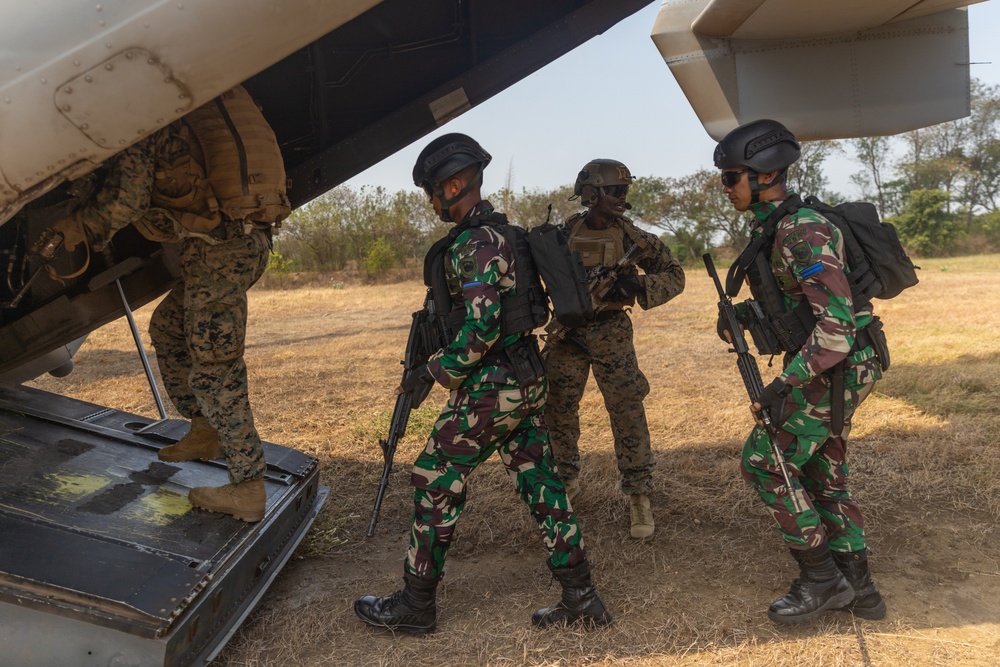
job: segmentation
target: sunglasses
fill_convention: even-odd
[[[616,185],[604,187],[604,193],[607,195],[618,198],[624,197],[628,193],[629,185],[625,184],[620,185]]]
[[[736,186],[736,185],[741,179],[742,174],[750,170],[748,169],[742,169],[734,171],[721,171],[721,179],[724,186],[731,188]]]

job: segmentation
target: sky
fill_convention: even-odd
[[[592,158],[603,157],[621,160],[638,176],[680,177],[710,167],[715,143],[705,131],[649,36],[661,3],[655,2],[411,145],[347,181],[348,187],[381,186],[391,191],[413,187],[409,176],[420,149],[435,137],[448,132],[462,132],[475,138],[494,158],[486,174],[484,191],[491,192],[503,187],[509,170],[514,190],[551,189],[573,182],[578,171]],[[969,7],[970,59],[973,64],[972,76],[988,84],[1000,85],[1000,0],[989,0]],[[826,161],[831,190],[850,196],[860,195],[849,176],[861,168],[846,157]]]

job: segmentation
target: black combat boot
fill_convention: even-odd
[[[824,545],[807,551],[791,549],[791,553],[798,563],[801,576],[793,581],[790,591],[784,598],[773,603],[769,608],[768,615],[771,620],[782,623],[796,623],[812,620],[825,611],[842,607],[850,603],[854,598],[854,589],[837,567],[830,553],[828,546]]]
[[[532,615],[532,624],[538,627],[545,627],[562,622],[571,623],[582,621],[589,627],[601,627],[609,625],[612,621],[612,616],[598,595],[591,579],[589,562],[584,561],[575,566],[567,568],[550,568],[554,576],[562,586],[562,595],[560,600],[555,606],[540,609]]]
[[[367,624],[379,628],[397,630],[409,634],[425,634],[434,630],[436,625],[436,590],[439,580],[422,580],[404,569],[404,588],[386,597],[364,596],[356,600],[354,609],[358,617]]]
[[[836,565],[851,585],[855,592],[853,601],[841,609],[850,612],[859,617],[870,620],[879,620],[886,616],[887,608],[883,598],[871,579],[867,556],[867,549],[855,552],[831,552]]]

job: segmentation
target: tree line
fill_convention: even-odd
[[[971,91],[971,116],[894,136],[802,143],[802,157],[789,171],[789,184],[802,195],[812,194],[829,203],[840,203],[848,198],[830,188],[823,164],[836,154],[850,158],[859,168],[850,178],[861,194],[856,199],[874,202],[884,220],[894,224],[909,252],[922,257],[997,251],[1000,247],[1000,88],[974,81]],[[391,192],[381,187],[349,188],[341,185],[292,214],[276,237],[271,271],[329,272],[352,268],[372,279],[383,278],[397,267],[417,267],[428,247],[450,227],[436,218],[423,192],[410,189]],[[751,230],[746,215],[735,211],[723,191],[717,169],[701,169],[682,177],[639,176],[630,191],[631,218],[645,228],[658,232],[682,262],[693,262],[709,249],[734,255],[745,246]],[[504,185],[487,197],[515,222],[529,228],[550,219],[558,223],[581,209],[577,201],[571,201],[572,183],[548,190],[523,188],[515,192],[509,171]]]

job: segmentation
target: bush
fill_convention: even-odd
[[[272,251],[269,256],[267,268],[267,271],[271,273],[288,274],[294,270],[294,261],[285,257],[280,253]]]
[[[378,237],[369,247],[364,259],[364,267],[369,276],[374,278],[384,274],[395,265],[396,261],[395,253],[391,245],[386,241],[384,237]]]
[[[941,190],[912,190],[904,201],[901,212],[889,221],[896,226],[903,244],[920,256],[928,257],[949,255],[964,232],[963,224],[959,217],[948,213],[945,207],[950,199],[948,193]]]

